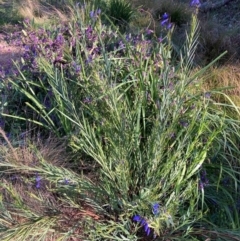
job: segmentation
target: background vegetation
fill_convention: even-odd
[[[215,22],[209,20],[204,22],[198,4],[194,2],[174,1],[170,5],[168,0],[158,5],[155,1],[148,5],[120,0],[104,1],[12,1],[11,9],[7,9],[5,5],[1,8],[13,25],[18,20],[21,31],[13,31],[6,38],[9,43],[21,47],[23,52],[22,58],[6,69],[1,69],[1,117],[0,176],[1,180],[0,219],[0,240],[175,240],[240,240],[239,154],[239,124],[238,69],[228,61],[237,57],[228,52],[228,56],[224,51],[234,48],[234,37],[238,30],[224,34],[226,42],[220,37],[214,42],[212,35],[202,35],[202,30]],[[1,19],[2,29],[6,32],[6,20]],[[212,40],[213,53],[209,53]]]

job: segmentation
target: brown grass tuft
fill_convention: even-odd
[[[18,9],[19,15],[25,19],[30,19],[32,22],[32,20],[37,24],[41,24],[45,23],[49,19],[52,14],[51,13],[51,7],[50,10],[42,5],[38,0],[27,0],[21,2]]]
[[[0,126],[0,133],[8,145],[10,150],[11,150],[10,155],[14,155],[13,156],[16,161],[20,161],[19,160],[17,153],[17,152],[12,145],[9,140],[7,136],[6,135],[6,134],[2,128]]]
[[[239,83],[240,77],[240,64],[228,64],[223,66],[217,67],[212,67],[203,77],[203,82],[202,86],[203,90],[207,92],[208,91],[219,89],[225,94],[227,94],[225,96],[221,94],[216,94],[213,98],[219,103],[230,105],[229,107],[225,106],[226,107],[222,106],[225,110],[228,115],[235,119],[239,119],[240,118],[239,114],[240,106],[240,81]]]
[[[203,85],[204,89],[209,90],[216,88],[228,87],[231,89],[226,90],[225,93],[232,95],[240,96],[240,81],[239,83],[240,77],[240,64],[236,64],[234,65],[232,64],[228,64],[223,66],[217,67],[212,67],[209,71],[204,77],[205,80]]]

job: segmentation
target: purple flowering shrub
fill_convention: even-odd
[[[96,56],[100,56],[100,51],[97,34],[90,22],[88,26],[82,30],[80,25],[70,26],[66,24],[62,24],[50,29],[42,29],[32,30],[29,22],[27,20],[25,24],[26,28],[20,33],[15,33],[9,40],[11,43],[22,47],[23,51],[22,61],[18,63],[18,71],[15,73],[9,73],[8,76],[17,76],[12,84],[13,86],[16,85],[22,89],[33,92],[39,103],[42,103],[44,108],[50,111],[53,105],[52,98],[53,92],[48,82],[46,73],[39,66],[39,59],[46,59],[50,65],[60,71],[62,70],[66,79],[71,78],[78,78],[82,68],[86,71],[91,69],[91,63]],[[24,104],[28,99],[23,93],[16,97],[14,88],[11,88],[15,96],[14,101],[18,99],[19,106],[24,106]],[[103,31],[101,37],[106,39],[106,42],[111,42],[111,38],[115,38],[114,41],[116,41],[116,34],[112,33],[108,35]],[[15,115],[21,115],[21,107],[16,110],[13,107],[12,112],[17,114]],[[80,43],[85,43],[81,46],[76,46],[76,40]],[[72,28],[76,28],[73,36]],[[7,72],[3,70],[4,75]],[[99,13],[97,12],[96,18]],[[81,60],[82,66],[80,63]],[[27,79],[28,85],[26,82]]]
[[[101,33],[97,30],[99,23],[100,9],[89,12],[89,20],[83,28],[81,22],[74,22],[71,24],[62,23],[49,29],[40,28],[36,30],[32,29],[29,21],[25,21],[25,29],[20,33],[16,33],[9,41],[23,48],[23,56],[21,61],[18,65],[19,71],[12,85],[23,90],[17,91],[17,95],[25,90],[34,93],[33,97],[39,104],[37,108],[40,112],[43,108],[47,113],[52,112],[48,116],[48,123],[51,122],[51,128],[60,130],[59,129],[62,124],[58,117],[52,110],[56,104],[52,87],[49,81],[53,74],[49,75],[47,71],[53,68],[59,73],[62,73],[67,84],[67,88],[76,104],[85,103],[89,103],[99,95],[98,90],[94,90],[94,82],[92,85],[90,93],[80,86],[86,84],[86,78],[99,69],[98,75],[103,79],[108,79],[101,66],[105,63],[101,59],[105,55],[117,67],[113,71],[112,75],[114,75],[117,83],[121,83],[124,78],[129,75],[129,79],[132,79],[130,73],[134,70],[142,67],[137,59],[142,58],[146,68],[153,68],[154,73],[158,75],[161,71],[163,64],[162,56],[157,51],[156,46],[165,41],[154,37],[153,33],[135,34],[127,33],[123,36],[119,35],[116,31],[106,26],[102,26]],[[25,103],[37,104],[23,94],[13,99],[18,99],[19,107],[17,110],[11,112],[21,116],[21,110],[27,108],[31,117],[31,107],[26,107]],[[48,70],[41,67],[44,61],[48,63]],[[130,99],[135,88],[131,88],[129,92]],[[63,133],[70,132],[68,127],[65,131],[63,126]],[[77,88],[73,81],[79,82]],[[142,74],[138,77],[143,78],[146,73]],[[39,121],[46,121],[40,117]],[[119,61],[114,61],[115,58],[119,58]],[[81,97],[75,100],[75,96]],[[99,105],[96,105],[96,109],[99,109]]]

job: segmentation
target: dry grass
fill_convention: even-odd
[[[217,67],[212,67],[209,71],[204,77],[205,80],[203,85],[204,89],[209,90],[216,88],[228,87],[231,89],[226,90],[226,94],[227,93],[232,96],[235,95],[240,97],[240,81],[239,83],[240,77],[240,64],[232,65],[234,64],[228,64],[223,66]]]
[[[64,11],[61,9],[50,4],[47,4],[43,5],[40,0],[25,0],[27,1],[22,1],[19,5],[18,11],[20,16],[24,19],[28,19],[34,22],[37,26],[41,26],[51,24],[54,20],[58,21],[58,23],[65,23],[69,22],[69,18],[72,16],[71,11],[73,11],[70,7],[66,5],[64,9]]]
[[[239,62],[238,64],[227,64],[223,66],[217,67],[212,67],[203,77],[203,82],[202,87],[205,92],[212,90],[222,89],[226,89],[222,91],[228,96],[220,95],[215,95],[214,98],[217,102],[221,103],[230,104],[230,105],[234,104],[236,108],[226,108],[226,111],[234,118],[240,118],[239,115],[239,111],[236,109],[239,109],[240,105],[240,81],[239,83],[240,77],[240,66]]]
[[[1,196],[0,205],[3,209],[3,212],[8,214],[8,220],[3,219],[0,212],[0,221],[4,223],[5,228],[15,230],[21,229],[28,226],[35,232],[41,234],[41,228],[45,233],[45,228],[48,227],[47,240],[56,240],[61,237],[64,232],[70,232],[73,234],[69,236],[69,240],[75,240],[74,237],[79,237],[83,232],[81,223],[86,219],[97,220],[101,218],[94,210],[81,200],[81,198],[76,196],[74,199],[74,206],[67,198],[65,201],[61,193],[58,193],[57,184],[48,181],[42,178],[40,188],[36,188],[36,174],[33,169],[36,167],[40,167],[43,160],[53,166],[73,169],[71,165],[71,156],[66,150],[66,141],[48,137],[44,142],[36,138],[35,140],[27,137],[18,139],[16,147],[12,144],[2,129],[0,129],[0,133],[2,137],[0,149],[1,163],[6,162],[12,164],[13,169],[1,166],[0,186]],[[45,220],[49,223],[45,227]],[[19,167],[16,172],[15,167]],[[39,230],[34,230],[39,226]]]
[[[45,24],[50,18],[52,14],[52,11],[50,7],[49,9],[45,7],[37,0],[24,0],[26,1],[21,1],[18,8],[19,15],[25,19],[28,19],[35,22],[37,24]]]
[[[0,133],[3,138],[6,142],[7,143],[10,150],[10,153],[8,150],[8,154],[9,154],[14,157],[15,160],[18,161],[19,161],[19,158],[16,151],[13,147],[8,138],[6,134],[2,129],[0,126]]]

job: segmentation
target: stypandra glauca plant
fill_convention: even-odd
[[[203,93],[197,88],[201,74],[207,67],[192,74],[192,63],[199,30],[197,16],[193,15],[190,29],[179,60],[172,59],[171,35],[173,28],[169,28],[167,36],[160,40],[154,35],[119,33],[114,25],[102,24],[100,9],[89,9],[87,5],[75,5],[71,12],[71,20],[66,26],[50,29],[48,44],[53,40],[57,41],[60,56],[52,60],[46,57],[46,46],[42,42],[39,49],[35,49],[36,67],[44,81],[44,85],[38,83],[37,88],[41,95],[36,95],[33,89],[36,85],[34,81],[21,71],[17,81],[10,80],[13,89],[28,98],[28,110],[37,113],[41,118],[32,121],[54,131],[59,136],[64,135],[72,151],[83,158],[84,166],[90,167],[89,172],[77,172],[80,163],[70,163],[69,166],[75,165],[75,169],[50,163],[33,147],[39,161],[32,168],[14,159],[5,158],[0,164],[3,171],[23,173],[34,180],[38,189],[44,183],[45,191],[52,191],[56,194],[51,214],[43,211],[42,216],[28,212],[30,217],[24,225],[5,225],[2,234],[2,241],[18,237],[37,240],[45,240],[47,233],[54,233],[59,240],[67,240],[71,238],[89,240],[197,240],[220,237],[224,240],[235,240],[240,237],[236,203],[238,186],[237,152],[233,142],[228,139],[230,135],[239,130],[235,121],[227,118],[208,93]],[[92,214],[64,224],[72,226],[63,227],[61,221],[64,213],[58,203],[65,204],[76,213]],[[42,97],[51,92],[49,107],[44,106]],[[35,192],[34,196],[41,204],[43,194]],[[24,202],[19,198],[18,209],[24,209]],[[227,195],[228,199],[218,196],[219,192]],[[45,231],[44,236],[39,234],[38,227]],[[24,232],[27,225],[33,232]],[[45,227],[43,221],[50,217]],[[225,177],[229,186],[224,186]],[[18,196],[9,189],[13,197]],[[227,161],[230,154],[232,163]],[[222,216],[224,222],[219,221]],[[79,226],[83,227],[79,233]]]

